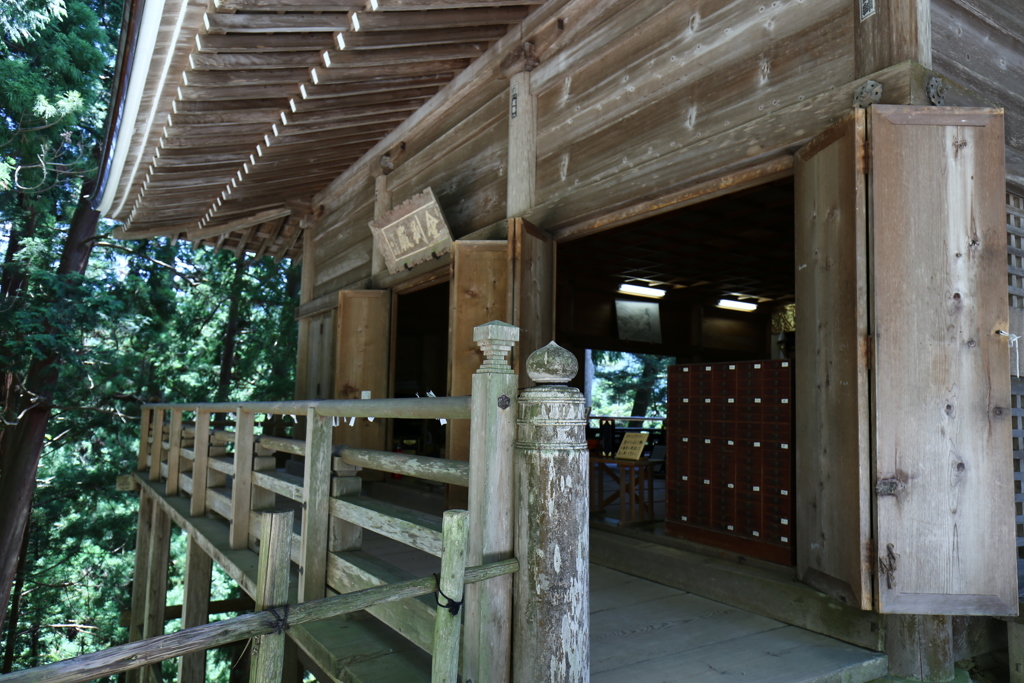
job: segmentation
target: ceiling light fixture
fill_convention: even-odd
[[[644,297],[660,299],[666,295],[666,290],[664,290],[648,287],[629,284],[621,284],[618,290],[621,293]]]
[[[757,309],[757,303],[751,302],[738,301],[727,299],[720,299],[717,305],[718,308],[746,312],[751,312]]]

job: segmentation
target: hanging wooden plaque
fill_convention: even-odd
[[[431,189],[427,188],[377,219],[369,223],[376,244],[390,273],[394,274],[446,253],[450,250],[452,238],[443,214]]]

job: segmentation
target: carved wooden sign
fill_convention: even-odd
[[[368,224],[390,273],[394,274],[418,264],[440,256],[450,250],[452,237],[442,212],[431,189],[427,189]]]

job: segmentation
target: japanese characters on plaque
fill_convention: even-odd
[[[451,234],[441,210],[431,189],[421,192],[369,224],[376,243],[390,273],[394,274],[431,259],[439,257],[450,250]]]

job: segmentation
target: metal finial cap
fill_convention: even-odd
[[[544,347],[537,350],[530,355],[526,364],[527,375],[537,384],[566,384],[575,377],[579,369],[578,361],[572,353],[552,341]]]

